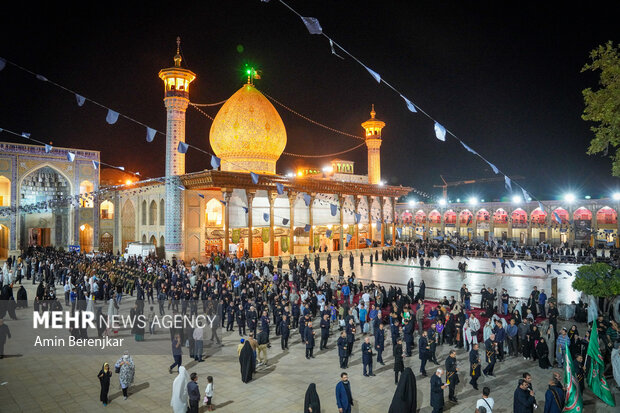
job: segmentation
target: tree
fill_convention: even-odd
[[[607,313],[611,304],[620,293],[620,269],[614,268],[604,263],[595,263],[590,265],[584,265],[578,268],[575,278],[572,284],[574,289],[596,297],[604,299],[603,312]]]
[[[581,71],[600,71],[599,89],[594,91],[590,88],[583,90],[585,105],[582,119],[597,123],[590,128],[595,133],[595,138],[591,140],[587,153],[591,155],[603,152],[607,156],[610,147],[617,148],[620,144],[620,53],[618,46],[614,47],[613,41],[609,41],[604,45],[600,45],[590,53],[591,62],[584,65]],[[620,151],[616,150],[613,155],[612,174],[620,177]]]

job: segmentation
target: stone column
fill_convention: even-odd
[[[526,244],[528,245],[532,245],[532,219],[531,214],[533,210],[530,209],[532,208],[528,208],[527,213],[528,214],[527,219],[527,225]]]
[[[230,238],[231,234],[230,233],[230,201],[232,194],[232,190],[228,190],[222,187],[223,198],[225,203],[224,208],[224,252],[228,257],[229,252]]]
[[[252,208],[253,200],[257,191],[250,190],[246,190],[248,209],[248,249],[249,257],[253,259],[253,235]]]
[[[381,247],[385,247],[385,238],[384,234],[385,229],[384,208],[384,199],[383,197],[379,197],[380,205],[380,217],[381,229],[380,234],[381,240],[380,238],[381,244],[380,242]]]
[[[345,249],[344,226],[344,218],[343,211],[344,213],[343,207],[346,199],[346,195],[340,194],[338,196],[339,206],[339,210],[340,228],[339,232],[340,240],[340,251],[344,251]]]
[[[289,219],[290,228],[289,229],[289,255],[292,256],[294,255],[294,207],[297,197],[297,193],[290,191],[289,190],[288,194],[290,214]]]
[[[309,248],[308,252],[310,253],[311,250],[314,245],[314,234],[313,213],[313,203],[315,199],[316,194],[312,193],[311,195],[310,193],[309,213],[309,224],[310,228],[309,233]]]
[[[477,236],[477,214],[474,210],[473,214],[472,223],[472,234],[471,238],[472,240],[476,240]]]
[[[269,234],[270,238],[269,245],[270,252],[269,253],[270,256],[274,256],[275,254],[274,226],[274,202],[278,195],[277,192],[272,191],[268,191],[269,205],[269,211],[270,221]]]
[[[362,199],[361,197],[356,196],[354,199],[355,207],[355,211],[353,214],[353,222],[355,222],[355,249],[359,248],[360,244],[360,229],[359,225],[362,221],[360,215],[360,222],[358,223],[355,219],[355,214],[358,214],[357,209],[359,206]]]
[[[513,241],[514,241],[512,225],[512,215],[513,211],[510,207],[507,211],[508,216],[507,217],[507,224],[508,240]]]
[[[574,244],[575,239],[574,222],[574,208],[571,204],[568,211],[569,215],[568,231],[568,235],[567,239],[569,247],[572,248]],[[569,224],[573,221],[573,225]]]
[[[372,223],[372,213],[371,215],[372,209],[373,197],[371,196],[367,196],[368,212],[368,236],[372,243],[374,240],[373,236]]]
[[[395,207],[398,198],[397,197],[393,197],[392,199],[391,197],[392,207],[392,246],[394,246],[396,241],[396,220],[397,216]]]

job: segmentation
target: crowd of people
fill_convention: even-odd
[[[493,377],[496,366],[511,357],[520,357],[537,362],[541,370],[563,365],[565,344],[569,346],[582,385],[588,366],[584,361],[590,333],[580,334],[576,325],[558,329],[557,299],[534,287],[527,301],[517,300],[505,291],[482,288],[480,308],[473,308],[471,300],[472,294],[465,285],[451,298],[444,297],[437,302],[427,300],[424,279],[417,286],[412,278],[403,288],[358,280],[354,272],[354,256],[338,254],[332,271],[331,253],[327,258],[327,266],[323,269],[318,256],[292,257],[285,267],[281,256],[276,262],[213,253],[206,263],[131,257],[102,253],[87,255],[51,249],[31,248],[5,264],[2,289],[15,283],[31,282],[38,285],[34,299],[35,311],[50,311],[64,307],[55,289],[60,289],[67,311],[90,311],[106,317],[117,314],[125,296],[136,296],[130,316],[148,314],[151,321],[155,312],[188,315],[209,314],[214,316],[216,326],[239,335],[238,355],[242,382],[249,383],[258,367],[268,365],[272,345],[277,339],[282,352],[287,352],[290,335],[299,334],[307,360],[315,359],[314,348],[319,341],[319,350],[336,348],[340,367],[346,370],[356,342],[361,342],[362,376],[374,377],[373,364],[384,365],[383,352],[393,356],[396,392],[415,405],[415,395],[405,396],[416,380],[404,362],[417,348],[421,377],[427,377],[426,362],[442,365],[430,378],[433,412],[440,412],[444,404],[443,388],[449,387],[449,401],[458,403],[456,386],[464,375],[458,364],[469,362],[469,384],[476,390],[481,375]],[[186,350],[195,361],[202,361],[205,332],[200,328],[186,326],[169,330],[173,363],[167,371],[179,370],[173,385],[171,405],[175,411],[197,411],[200,398],[196,373],[189,374],[183,366],[182,356]],[[419,260],[422,266],[444,248],[442,243],[419,242],[414,244],[402,244],[369,254],[368,262],[360,253],[360,264],[403,259]],[[601,316],[597,322],[604,361],[620,373],[620,331],[616,322]],[[136,368],[130,355],[125,354],[113,365],[126,399]],[[339,411],[348,412],[353,402],[348,373],[343,372],[336,390]],[[107,406],[111,372],[107,362],[98,374],[101,385],[101,402]],[[315,388],[311,385],[306,394],[306,405],[314,412],[319,403]],[[530,394],[531,386],[520,382],[515,395],[515,403]],[[212,407],[213,378],[208,376],[204,404]],[[491,388],[484,386],[481,400],[492,410]],[[137,341],[144,341],[146,331],[136,326],[131,331]],[[438,360],[437,352],[442,346],[451,347],[445,360]],[[75,328],[69,334],[85,338],[89,332]],[[116,333],[100,325],[97,336]],[[211,339],[222,345],[216,329],[212,329]],[[587,310],[583,305],[575,316],[583,317]],[[563,385],[560,379],[552,385],[559,392]],[[345,276],[345,261],[348,257],[350,274]],[[556,250],[544,249],[543,254],[557,254]],[[478,246],[463,244],[461,251]],[[0,310],[11,307],[3,302]],[[0,319],[0,345],[3,330]],[[155,333],[151,324],[148,332]]]

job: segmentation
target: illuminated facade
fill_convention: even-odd
[[[221,170],[246,173],[252,172],[264,174],[276,174],[276,162],[283,152],[287,142],[287,137],[284,125],[278,113],[271,103],[250,83],[243,86],[226,101],[215,117],[210,130],[210,143],[215,153],[221,160]]]
[[[577,201],[570,203],[563,201],[543,201],[546,210],[540,210],[538,202],[491,202],[481,203],[474,206],[463,203],[453,203],[446,205],[417,203],[413,204],[396,204],[399,225],[404,239],[430,239],[438,237],[458,237],[480,241],[501,240],[511,241],[523,245],[534,245],[540,241],[555,245],[565,244],[577,247],[584,245],[618,245],[619,226],[617,212],[619,205],[618,201],[607,199]]]
[[[360,125],[365,129],[365,140],[368,150],[368,182],[371,184],[376,185],[381,183],[380,152],[380,148],[382,141],[381,133],[385,123],[375,118],[376,113],[374,109],[374,105],[372,105],[372,109],[370,113],[371,118]]]
[[[164,82],[165,93],[164,102],[167,112],[166,153],[166,178],[165,217],[166,221],[165,240],[166,257],[170,259],[175,255],[181,255],[183,251],[184,226],[183,221],[183,198],[177,177],[185,174],[185,154],[178,151],[179,144],[185,142],[185,122],[186,110],[189,104],[189,84],[197,77],[194,73],[181,67],[180,44],[181,39],[177,38],[177,52],[174,58],[174,67],[161,70],[158,75]]]
[[[93,251],[99,247],[99,238],[98,201],[92,197],[79,196],[99,189],[99,170],[93,168],[93,161],[99,162],[99,152],[54,147],[48,153],[43,146],[11,143],[0,143],[0,212],[0,259],[11,255],[18,255],[20,250],[32,245],[64,247],[79,246],[85,251]],[[68,161],[68,152],[75,153],[75,158],[73,162]],[[27,212],[23,211],[20,207],[32,208]],[[68,202],[56,202],[62,199]]]
[[[365,123],[366,141],[373,148],[369,166],[374,184],[364,175],[354,175],[353,162],[336,158],[321,174],[303,173],[286,176],[276,175],[276,163],[287,144],[287,134],[283,123],[275,108],[252,84],[252,78],[226,101],[214,119],[209,138],[214,152],[221,160],[220,169],[186,173],[185,168],[185,155],[178,150],[179,144],[185,141],[185,112],[190,102],[189,87],[197,75],[181,67],[181,57],[177,46],[174,67],[161,70],[158,75],[164,81],[164,103],[167,113],[167,123],[165,181],[136,182],[135,177],[112,168],[101,171],[101,187],[109,189],[98,199],[83,199],[73,215],[67,215],[69,238],[53,245],[70,245],[79,241],[85,251],[98,250],[112,252],[123,251],[129,242],[140,241],[156,245],[158,255],[169,259],[174,256],[181,259],[203,261],[214,251],[226,251],[240,255],[246,250],[252,258],[292,254],[305,254],[311,251],[341,251],[395,243],[395,205],[398,198],[407,194],[412,188],[380,185],[380,160],[376,140],[380,146],[381,129],[384,123],[373,118]],[[76,163],[62,168],[78,168],[80,176],[67,175],[69,194],[100,189],[99,176],[89,161],[88,167],[81,165],[84,151],[77,150]],[[0,179],[0,203],[19,189],[6,190],[4,180]],[[10,173],[18,161],[10,160],[7,174],[3,174],[0,156],[0,176],[6,175],[12,186],[16,178]],[[6,223],[9,235],[20,230],[12,228],[10,220]],[[259,175],[258,183],[252,181],[250,171]],[[86,173],[92,178],[88,182],[81,182]],[[44,153],[44,148],[36,146],[38,153]],[[98,153],[94,151],[90,157],[98,159]],[[122,189],[112,187],[125,183]]]

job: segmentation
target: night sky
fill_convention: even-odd
[[[384,85],[380,85],[355,61],[332,56],[327,38],[310,35],[298,17],[276,1],[263,3],[257,0],[150,2],[134,8],[127,2],[102,2],[58,9],[58,5],[38,6],[25,2],[4,6],[0,55],[105,105],[164,132],[166,116],[163,100],[163,84],[157,75],[161,68],[172,66],[176,35],[181,35],[184,66],[198,74],[189,91],[192,102],[209,103],[227,99],[244,83],[243,66],[248,62],[263,71],[262,79],[257,81],[257,88],[309,117],[346,132],[362,135],[360,123],[369,118],[370,105],[374,102],[378,118],[386,122],[381,151],[383,179],[390,184],[411,186],[439,196],[440,173],[453,181],[494,176],[490,168],[449,137],[443,144],[434,137],[433,122],[421,114],[411,114],[400,97]],[[593,133],[580,117],[583,110],[582,89],[597,86],[597,74],[579,72],[593,48],[609,40],[618,41],[617,15],[591,3],[578,8],[561,3],[430,1],[289,1],[302,15],[317,17],[326,33],[507,174],[524,176],[520,182],[537,199],[556,199],[569,190],[580,196],[605,197],[620,187],[617,179],[611,177],[611,160],[585,154]],[[32,137],[59,146],[100,150],[102,161],[142,172],[143,176],[155,177],[164,175],[165,141],[160,134],[153,143],[146,143],[144,128],[121,118],[114,126],[105,123],[106,111],[90,103],[78,108],[73,96],[9,65],[0,74],[0,128],[31,133]],[[361,142],[317,127],[276,106],[288,131],[287,153],[322,154],[346,149]],[[187,142],[209,151],[210,121],[190,107],[187,113]],[[448,191],[452,200],[473,195],[490,200],[508,196],[502,182],[459,187]],[[187,158],[187,172],[210,168],[208,156],[190,149]],[[355,161],[357,173],[366,173],[366,152],[364,148],[341,157]],[[300,164],[299,159],[283,156],[278,163],[278,173],[286,173]],[[0,140],[28,143],[2,132]],[[331,158],[312,160],[312,166],[324,166]],[[219,108],[205,108],[213,117]]]

